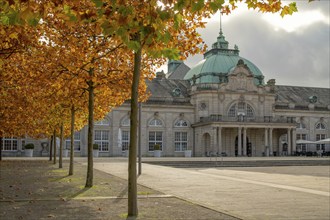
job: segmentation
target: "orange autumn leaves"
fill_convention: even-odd
[[[155,0],[143,1],[129,0],[125,1],[119,0],[84,0],[80,1],[58,0],[46,1],[28,0],[22,1],[15,0],[11,1],[1,1],[0,26],[0,66],[1,80],[0,119],[2,135],[21,135],[28,134],[33,136],[43,133],[47,135],[64,120],[66,128],[70,119],[70,109],[73,104],[77,110],[76,128],[80,129],[87,121],[87,82],[92,82],[95,89],[95,116],[96,120],[103,118],[106,113],[130,98],[130,89],[132,81],[133,67],[133,54],[139,47],[143,46],[142,75],[140,82],[139,95],[142,101],[147,98],[145,80],[152,77],[156,67],[164,63],[165,58],[178,59],[184,59],[189,55],[205,51],[206,47],[196,29],[204,27],[203,18],[208,17],[220,8],[224,13],[228,13],[235,8],[238,1],[232,0],[225,4],[220,0],[206,1],[182,1]],[[278,11],[289,14],[296,10],[295,5],[283,6],[282,2],[277,0],[267,1],[248,0],[244,2],[250,7],[265,12],[273,12]],[[142,42],[134,41],[137,34],[141,36]]]

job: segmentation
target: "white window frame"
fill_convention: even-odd
[[[180,152],[184,151],[188,149],[188,132],[186,131],[175,131],[174,134],[174,142],[175,152]]]
[[[301,133],[297,133],[296,136],[296,140],[307,140],[307,134]],[[300,148],[302,153],[306,153],[307,151],[307,144],[297,144],[297,149]]]
[[[154,147],[157,143],[158,144],[160,145],[160,149],[162,152],[163,148],[163,131],[149,131],[148,136],[148,148],[149,152],[153,152],[154,151]],[[151,139],[151,137],[152,136],[155,138]],[[158,138],[161,136],[161,139]],[[152,134],[154,135],[151,135]]]
[[[178,120],[177,120],[174,125],[174,127],[188,127],[188,122],[186,120],[182,119]]]
[[[228,117],[236,117],[237,115],[236,104],[232,105],[229,109],[228,113]]]
[[[2,140],[2,151],[17,151],[18,149],[18,138],[14,137],[10,136],[12,137],[3,137]]]
[[[246,105],[246,117],[249,118],[254,118],[255,114],[254,115],[254,110],[251,105],[247,104]]]
[[[163,127],[163,123],[162,120],[161,120],[157,118],[153,118],[153,119],[149,121],[149,126],[152,127]]]
[[[95,125],[108,126],[110,125],[110,121],[109,120],[105,118],[106,119],[99,120],[101,121],[97,121],[93,124]]]
[[[94,132],[94,143],[99,145],[99,151],[102,152],[109,152],[110,144],[110,137],[109,130],[95,129]],[[95,139],[98,138],[98,135],[96,135],[99,131],[100,133],[100,139]]]
[[[253,107],[249,104],[245,102],[239,102],[231,105],[227,113],[228,117],[237,117],[239,113],[244,113],[244,115],[246,118],[250,118],[250,119],[255,117],[255,112]]]
[[[297,124],[296,128],[299,129],[306,129],[306,125],[303,123],[301,122]]]
[[[122,139],[121,138],[122,144],[121,142],[122,146],[122,151],[126,151],[129,150],[130,135],[130,131],[126,130],[123,130],[122,133],[121,137]]]
[[[121,123],[121,126],[125,127],[129,127],[130,125],[130,119],[131,118],[127,117],[123,119]]]
[[[316,130],[326,130],[326,127],[324,123],[320,122],[318,122],[315,127]]]
[[[316,142],[317,141],[321,140],[326,139],[326,134],[323,134],[319,133],[315,135],[316,140],[315,138]],[[322,150],[325,151],[325,144],[316,144],[316,148],[317,152],[318,150]]]
[[[80,131],[78,131],[74,133],[74,151],[76,152],[80,152],[81,148],[81,135]],[[67,138],[66,141],[66,149],[70,150],[71,146],[71,138]]]

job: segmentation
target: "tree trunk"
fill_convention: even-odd
[[[49,150],[49,161],[52,161],[52,157],[53,145],[53,136],[52,134],[51,138]]]
[[[142,104],[143,103],[139,102],[138,107],[138,176],[142,174],[142,158],[141,147],[142,135],[141,131],[142,133],[142,125],[141,121],[142,115]]]
[[[93,185],[93,147],[92,149],[93,141],[94,119],[93,115],[94,111],[94,87],[93,82],[91,79],[88,83],[89,100],[88,101],[88,113],[89,111],[88,120],[88,155],[87,174],[85,187],[92,187]],[[93,76],[93,69],[90,70],[90,75]]]
[[[73,166],[74,152],[74,130],[75,116],[75,112],[74,105],[72,105],[71,110],[71,138],[70,155],[70,162],[69,171],[69,175],[73,175],[73,168],[74,164]]]
[[[138,117],[138,92],[140,73],[141,63],[141,59],[142,47],[135,52],[134,57],[134,66],[133,79],[131,91],[131,101],[130,132],[130,139],[129,152],[128,175],[128,217],[138,217],[137,198],[137,167],[136,163],[137,147],[137,139]]]
[[[1,135],[0,140],[0,161],[2,161],[2,148],[3,142],[3,138]]]
[[[56,131],[54,128],[53,134],[53,138],[54,150],[53,154],[54,152],[54,159],[53,163],[56,164],[56,152],[57,154],[56,150],[57,152],[56,141]]]
[[[63,128],[64,126],[62,121],[60,129],[60,143],[59,158],[59,168],[62,168],[63,167],[62,163],[63,151],[63,132],[64,128]]]

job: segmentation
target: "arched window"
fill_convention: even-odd
[[[110,125],[110,123],[108,119],[104,119],[99,121],[98,121],[93,124],[97,125]]]
[[[246,110],[246,116],[251,118],[254,117],[254,113],[253,108],[249,105],[247,103]]]
[[[154,147],[155,145],[159,145],[161,151],[163,148],[163,130],[158,128],[163,127],[163,123],[160,119],[156,118],[152,118],[154,119],[150,120],[148,125],[151,127],[149,131],[149,142],[148,140],[149,147],[149,151],[154,151]],[[154,129],[155,127],[155,131]]]
[[[315,130],[316,128],[317,132],[321,132],[319,133],[314,134],[316,135],[315,140],[317,141],[321,140],[326,139],[326,133],[325,135],[324,131],[326,128],[325,124],[321,122],[318,122],[315,127]],[[320,150],[325,151],[325,144],[317,144],[316,147],[317,150]]]
[[[159,119],[155,118],[153,119],[149,122],[149,126],[156,127],[162,127],[163,126],[163,122]]]
[[[326,128],[324,124],[320,122],[316,124],[316,130],[325,130]]]
[[[297,124],[296,128],[299,129],[306,129],[306,127],[304,123],[301,122]]]
[[[174,139],[175,151],[178,152],[184,151],[187,150],[188,140],[188,132],[186,131],[180,131],[176,130],[174,133]],[[175,122],[174,127],[179,128],[187,128],[188,126],[188,125],[187,121],[183,120],[184,119],[180,119]]]
[[[176,121],[174,126],[177,127],[188,127],[188,125],[187,121],[186,121],[182,119],[181,119],[177,121]]]
[[[121,140],[120,140],[122,148],[122,151],[127,151],[129,149],[130,135],[129,126],[130,128],[130,118],[131,117],[127,116],[123,118],[121,122],[122,130],[120,128],[121,134]],[[118,135],[120,135],[119,133]]]
[[[234,117],[238,116],[238,114],[242,115],[248,118],[254,118],[254,111],[252,107],[248,104],[244,102],[240,102],[238,103],[236,105],[236,103],[231,106],[228,111],[228,116],[230,117]]]
[[[235,104],[229,109],[228,114],[228,116],[231,117],[236,117],[237,116],[236,109],[236,104]]]
[[[245,103],[243,102],[239,102],[238,105],[238,112],[244,111],[245,109]]]
[[[130,126],[130,119],[131,118],[127,117],[123,119],[121,123],[121,126],[126,126],[124,127]]]

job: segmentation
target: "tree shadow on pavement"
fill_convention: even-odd
[[[117,197],[114,201],[114,203],[118,203],[121,199],[122,200],[123,197],[127,194],[128,190],[128,186],[126,186],[117,196]]]
[[[90,188],[86,187],[82,189],[72,195],[71,195],[67,198],[70,200],[75,198],[81,194],[82,194],[89,190],[90,189],[92,188]]]

